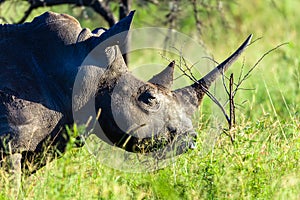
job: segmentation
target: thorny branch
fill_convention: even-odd
[[[287,42],[280,44],[264,53],[257,61],[250,69],[243,77],[236,85],[236,87],[233,93],[234,93],[234,95],[236,94],[241,84],[247,79],[248,79],[251,73],[258,65],[264,58],[266,56],[272,52],[276,50],[282,46],[289,44],[290,43]]]
[[[252,72],[264,58],[266,56],[272,52],[276,50],[282,46],[289,43],[282,43],[264,53],[256,62],[247,72],[243,77],[243,73],[245,64],[245,59],[243,62],[238,79],[237,83],[234,83],[233,72],[230,76],[230,78],[226,77],[222,71],[222,79],[223,85],[225,90],[228,95],[229,109],[229,116],[225,109],[225,105],[223,105],[217,100],[213,94],[202,85],[202,89],[207,95],[221,110],[227,121],[228,125],[228,130],[223,129],[225,134],[230,137],[232,143],[234,143],[235,138],[235,134],[230,132],[235,124],[236,113],[235,112],[235,103],[234,99],[237,91],[242,90],[241,86],[244,81],[249,78],[249,77]],[[195,64],[189,66],[183,56],[182,49],[179,50],[175,48],[179,53],[180,58],[179,60],[179,64],[175,64],[182,73],[180,77],[185,76],[195,83],[198,81],[193,74],[191,69]],[[229,82],[229,87],[228,89],[225,83],[225,77]],[[218,62],[211,58],[207,58],[217,64]],[[247,46],[249,46],[259,39],[255,39],[252,43]],[[163,57],[169,61],[171,60],[164,56]]]
[[[190,68],[186,62],[183,56],[182,55],[182,49],[180,52],[180,59],[179,64],[175,63],[175,64],[183,74],[183,75],[187,77],[192,81],[195,83],[199,82],[198,81],[193,74],[191,70],[192,68],[195,64],[193,64]],[[227,114],[224,108],[221,104],[209,90],[203,86],[204,85],[198,84],[202,87],[201,88],[212,101],[220,108],[228,123],[230,123],[230,118]],[[162,55],[162,57],[170,62],[172,61],[168,58]],[[183,66],[186,68],[185,70],[183,67]],[[183,59],[183,64],[182,62]]]
[[[229,103],[230,101],[229,108],[230,117],[229,130],[230,130],[234,127],[235,123],[235,107],[234,96],[233,91],[234,79],[233,73],[232,72],[230,76],[229,87]],[[235,139],[235,134],[233,131],[233,134],[230,134],[231,142],[233,143]]]
[[[264,58],[266,56],[272,52],[276,50],[282,46],[287,44],[289,43],[282,43],[264,53],[248,71],[243,77],[242,77],[244,66],[244,60],[243,62],[238,80],[238,82],[236,83],[234,83],[233,78],[233,74],[231,74],[229,81],[229,92],[227,88],[226,89],[226,85],[224,82],[224,77],[223,80],[223,84],[227,93],[229,97],[229,105],[230,115],[229,132],[226,132],[224,129],[225,134],[230,137],[232,143],[234,143],[235,138],[235,134],[233,132],[231,135],[230,130],[234,127],[235,123],[235,104],[234,100],[235,96],[237,93],[241,88],[240,87],[245,80],[248,79],[251,73],[258,65]],[[235,89],[233,89],[233,87],[235,84]],[[252,43],[250,45],[254,43],[252,41]],[[254,42],[257,41],[256,39]]]
[[[245,64],[245,61],[243,61],[237,83],[232,83],[235,85],[235,89],[233,91],[233,98],[234,98],[238,90],[250,90],[248,89],[241,88],[242,83],[247,79],[249,78],[251,73],[258,65],[264,58],[265,57],[272,52],[276,50],[282,46],[286,45],[289,43],[287,42],[280,44],[264,53],[256,62],[248,71],[243,77],[243,72]],[[224,87],[228,95],[229,95],[229,92],[226,86],[224,78],[224,76],[227,80],[231,80],[223,74],[222,73],[222,78]],[[255,42],[256,40],[249,44],[249,46]]]

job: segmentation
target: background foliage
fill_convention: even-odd
[[[29,177],[23,177],[20,199],[228,199],[299,199],[300,181],[300,136],[300,64],[299,57],[300,53],[299,38],[300,24],[298,10],[300,2],[291,0],[281,1],[271,0],[261,1],[257,0],[249,1],[197,1],[198,17],[201,21],[201,35],[195,22],[192,1],[180,1],[173,28],[189,35],[205,45],[209,53],[213,55],[215,60],[220,61],[230,54],[247,35],[253,33],[255,38],[263,37],[250,46],[244,55],[244,62],[241,58],[231,69],[237,76],[242,64],[248,69],[267,51],[279,44],[286,42],[290,43],[268,55],[260,64],[246,81],[244,87],[253,89],[238,92],[237,102],[241,104],[237,112],[236,140],[233,145],[225,134],[218,134],[208,145],[207,136],[209,130],[210,110],[206,108],[211,106],[211,101],[206,97],[201,110],[195,117],[194,121],[198,128],[199,136],[197,149],[182,156],[171,165],[156,172],[135,174],[119,171],[106,167],[93,158],[84,148],[78,149],[70,149],[65,156],[50,163],[36,173]],[[167,16],[170,12],[170,5],[168,1],[160,1],[156,4],[145,1],[134,1],[131,8],[137,10],[133,24],[133,28],[149,26],[170,26]],[[26,21],[30,21],[36,16],[47,10],[63,13],[68,13],[76,17],[81,23],[83,27],[95,28],[101,26],[108,26],[104,19],[89,7],[75,7],[71,5],[60,5],[58,6],[38,8],[32,12]],[[11,23],[16,22],[21,18],[29,5],[26,1],[11,0],[1,3],[0,8],[1,21]],[[7,175],[0,171],[1,178],[0,185],[0,199],[10,199],[13,195],[12,186],[8,185]],[[131,55],[130,67],[147,61],[147,56]],[[118,16],[118,3],[112,2],[109,7]],[[156,56],[157,62],[166,62],[162,57]]]

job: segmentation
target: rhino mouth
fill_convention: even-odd
[[[164,136],[157,136],[153,138],[147,138],[139,139],[133,147],[134,147],[134,152],[140,153],[161,152],[172,152],[176,154],[174,155],[178,155],[186,152],[190,149],[195,149],[196,145],[194,140],[189,137],[189,134],[185,133],[187,134],[182,134],[179,136],[174,137],[174,138],[163,135]]]
[[[159,134],[148,137],[139,138],[133,135],[133,132],[137,130],[142,127],[146,126],[146,123],[139,126],[126,133],[124,133],[122,139],[118,142],[117,146],[128,151],[136,153],[143,153],[141,154],[150,153],[155,153],[158,155],[165,156],[165,154],[179,155],[186,152],[190,149],[192,150],[196,148],[196,143],[197,133],[193,130],[188,130],[183,132],[179,132],[175,129],[171,128],[168,128],[167,131]]]

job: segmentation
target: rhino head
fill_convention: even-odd
[[[122,57],[122,41],[127,34],[133,15],[133,12],[127,17],[110,29],[102,33],[103,38],[94,41],[98,53],[94,53],[91,60],[93,61],[83,68],[81,78],[79,82],[80,88],[84,88],[84,94],[74,95],[77,99],[73,100],[75,104],[75,113],[85,113],[84,119],[88,118],[91,112],[96,113],[92,116],[99,121],[99,128],[92,131],[103,140],[112,145],[125,149],[126,151],[148,153],[162,150],[174,150],[176,154],[180,154],[190,148],[195,148],[194,144],[197,134],[193,127],[191,118],[193,114],[198,108],[204,96],[207,92],[210,86],[219,76],[225,72],[228,68],[240,55],[250,42],[252,34],[245,41],[232,55],[201,79],[189,86],[172,91],[173,75],[175,64],[173,60],[164,70],[146,82],[139,79],[131,74]],[[86,100],[86,103],[78,103],[79,96],[89,96],[95,98],[92,100]],[[84,84],[85,80],[96,81],[94,92],[86,92],[91,90],[90,84]],[[96,57],[105,52],[97,64]],[[101,114],[97,117],[98,110],[101,110]],[[113,40],[109,38],[118,34]],[[94,65],[100,66],[100,69],[94,67]],[[85,110],[86,106],[90,108]]]

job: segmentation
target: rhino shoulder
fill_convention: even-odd
[[[47,24],[56,23],[60,21],[63,21],[71,25],[76,25],[80,27],[80,25],[78,21],[73,17],[69,15],[65,14],[61,14],[49,11],[46,12],[39,16],[34,18],[33,23],[43,24],[43,23]]]
[[[79,22],[73,17],[69,15],[65,14],[60,14],[48,11],[41,15],[35,18],[30,25],[33,28],[30,30],[33,30],[40,35],[45,34],[52,34],[57,37],[66,44],[71,44],[76,43],[79,35],[82,30],[82,28]]]
[[[32,22],[27,22],[23,24],[18,25],[14,24],[6,24],[0,25],[0,36],[6,40],[6,42],[10,38],[16,39],[17,38],[24,40],[25,37],[28,42],[38,40],[36,39],[47,41],[51,40],[52,41],[62,41],[66,45],[72,44],[77,42],[78,37],[82,30],[83,30],[79,22],[73,17],[69,15],[65,14],[60,14],[48,11],[39,16],[34,18]]]

